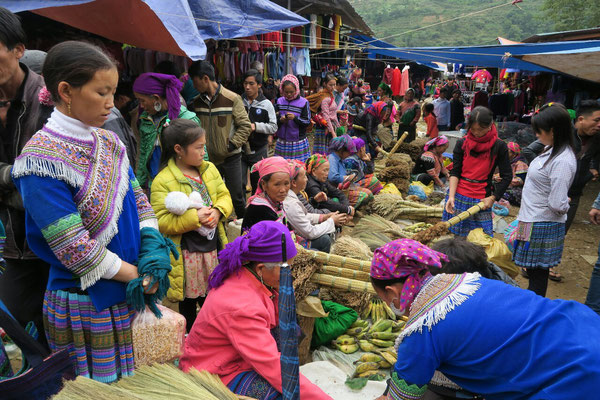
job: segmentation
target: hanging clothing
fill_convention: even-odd
[[[310,48],[312,49],[316,49],[317,47],[317,15],[315,14],[311,14],[310,17]]]
[[[388,66],[388,67],[385,68],[383,74],[383,82],[389,86],[391,86],[393,78],[393,68],[392,68]]]
[[[409,69],[409,67],[406,67],[402,70],[401,83],[399,94],[400,96],[404,96],[407,89],[408,90],[410,86]]]
[[[393,96],[399,96],[400,94],[401,85],[402,77],[402,73],[398,67],[395,67],[393,71],[391,87]]]

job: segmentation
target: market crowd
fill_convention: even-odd
[[[595,266],[586,304],[544,298],[552,268],[560,264],[565,238],[587,182],[598,177],[600,154],[600,105],[596,100],[581,101],[573,118],[561,103],[541,105],[530,120],[538,140],[525,149],[499,138],[493,113],[486,105],[473,106],[465,117],[460,88],[451,79],[421,103],[422,89],[406,87],[401,102],[385,82],[373,91],[355,70],[347,76],[325,73],[318,92],[306,95],[296,75],[284,75],[268,99],[263,87],[263,66],[257,62],[243,76],[243,93],[237,94],[220,84],[210,61],[194,61],[183,75],[168,61],[137,77],[131,86],[121,81],[115,61],[95,45],[72,41],[57,44],[46,53],[25,51],[26,38],[17,16],[0,7],[0,216],[6,232],[0,279],[0,305],[22,325],[38,331],[38,342],[53,352],[67,348],[78,375],[109,383],[135,373],[131,326],[135,313],[128,301],[132,286],[150,298],[162,297],[186,318],[188,334],[179,367],[204,369],[217,374],[234,393],[261,399],[326,399],[331,397],[298,373],[296,320],[288,311],[294,300],[289,269],[285,265],[297,254],[296,245],[328,253],[336,238],[385,187],[375,174],[374,161],[385,147],[377,131],[398,126],[398,137],[407,131],[406,142],[416,139],[418,122],[424,120],[428,139],[412,173],[414,179],[445,192],[444,221],[483,201],[483,211],[450,228],[457,238],[429,247],[409,239],[395,240],[376,250],[371,269],[372,287],[397,315],[410,318],[396,345],[398,355],[384,399],[416,399],[427,394],[427,385],[437,370],[471,394],[480,394],[487,399],[542,399],[589,398],[600,389],[600,343],[591,339],[600,336],[600,260]],[[492,208],[504,200],[521,205],[511,238],[515,262],[529,278],[529,291],[492,279],[484,253],[461,239],[478,227],[493,237]],[[444,161],[450,140],[442,133],[459,128],[467,133],[454,145],[451,167]],[[600,195],[590,211],[593,223],[600,224]],[[232,226],[243,233],[230,243],[226,230]]]

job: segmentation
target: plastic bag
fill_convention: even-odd
[[[151,364],[155,362],[163,363],[171,361],[181,356],[183,352],[186,329],[186,320],[182,315],[162,305],[157,305],[162,314],[162,318],[158,319],[154,314],[147,306],[142,312],[138,312],[134,318],[132,324],[132,335],[134,355],[134,359],[136,367]]]
[[[478,228],[471,231],[467,237],[467,241],[484,247],[486,253],[489,261],[497,265],[508,275],[512,278],[514,278],[518,275],[519,270],[512,260],[512,253],[506,244],[499,239],[493,238],[483,232],[483,228]]]
[[[502,205],[497,202],[493,205],[492,209],[493,213],[500,216],[508,216],[509,214],[509,209],[505,206]]]
[[[296,304],[296,311],[298,315],[305,317],[316,318],[321,318],[329,316],[324,310],[321,301],[318,297],[314,296],[308,296]]]
[[[514,221],[510,223],[504,232],[504,240],[507,246],[511,252],[514,252],[514,242],[516,239],[518,223],[518,220],[514,220]]]
[[[311,345],[312,348],[328,343],[344,333],[357,320],[358,316],[356,311],[352,309],[330,301],[322,301],[324,311],[329,313],[328,317],[316,318]]]
[[[386,183],[383,187],[383,189],[379,192],[382,193],[394,194],[402,197],[402,195],[398,188],[397,188],[395,184],[391,183]]]
[[[428,197],[429,196],[433,193],[434,189],[434,183],[435,182],[431,181],[428,186],[419,181],[412,181],[410,185],[419,187],[423,190],[424,194]]]
[[[418,197],[418,199],[422,201],[427,200],[427,195],[424,190],[422,186],[424,186],[421,182],[421,186],[416,184],[413,182],[409,187],[408,195],[410,196],[413,195]]]

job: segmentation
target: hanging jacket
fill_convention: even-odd
[[[152,184],[151,193],[151,204],[157,217],[160,232],[174,242],[180,255],[181,255],[181,239],[183,234],[201,227],[196,209],[190,209],[180,216],[172,213],[166,209],[165,198],[171,192],[178,191],[189,195],[193,190],[191,185],[172,159],[171,159],[155,178]],[[221,212],[222,216],[218,226],[219,241],[222,249],[228,242],[225,227],[225,221],[232,211],[233,207],[230,194],[216,167],[210,162],[204,161],[198,170],[215,208]],[[171,301],[176,302],[184,300],[184,272],[183,257],[180,256],[176,261],[171,254],[171,263],[172,269],[169,275],[171,284],[166,296]]]

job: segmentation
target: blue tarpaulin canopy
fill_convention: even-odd
[[[275,31],[308,23],[306,19],[267,0],[0,0],[0,5],[14,12],[30,11],[88,32],[122,43],[178,55],[186,55],[194,60],[204,58],[206,54],[205,39],[228,39]]]
[[[529,71],[556,72],[546,67],[522,60],[521,57],[532,54],[554,53],[564,51],[571,51],[599,47],[599,40],[541,43],[529,43],[506,45],[480,46],[454,47],[421,47],[417,48],[397,47],[383,41],[355,33],[351,39],[372,58],[385,57],[414,61],[428,65],[433,62],[452,63],[483,67],[510,68]]]

